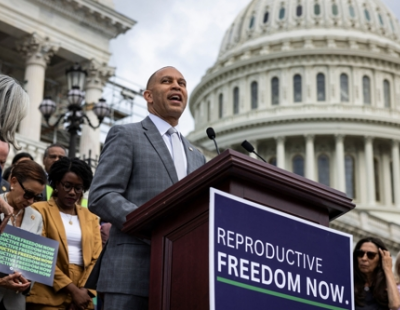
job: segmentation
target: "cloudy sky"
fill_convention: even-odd
[[[113,55],[109,65],[117,67],[116,75],[121,80],[131,81],[126,85],[132,87],[143,88],[149,76],[157,69],[169,65],[174,66],[180,70],[188,82],[189,94],[197,84],[208,68],[212,66],[217,57],[221,41],[226,30],[241,10],[251,1],[249,0],[131,0],[114,0],[115,9],[138,22],[130,31],[111,42],[110,48]],[[185,135],[194,129],[193,120],[187,108],[180,122],[181,130]],[[382,0],[394,13],[400,19],[400,0]],[[140,108],[134,108],[140,115],[146,115],[145,111]],[[139,97],[135,102],[140,106],[145,104]]]

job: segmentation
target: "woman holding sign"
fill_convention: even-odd
[[[385,310],[390,309],[397,310],[400,306],[400,297],[392,269],[392,259],[389,252],[383,242],[377,238],[369,237],[360,240],[356,245],[353,255],[354,277],[355,310]]]
[[[92,299],[95,295],[95,291],[90,291],[83,287],[102,249],[98,218],[86,209],[76,204],[82,199],[84,191],[89,189],[93,176],[91,169],[83,160],[64,157],[53,164],[49,172],[49,180],[53,190],[53,197],[48,201],[40,202],[33,205],[42,215],[44,224],[43,236],[59,241],[59,247],[54,280],[52,287],[36,283],[27,299],[27,309],[33,310],[68,309],[93,309]]]
[[[13,207],[13,212],[7,224],[17,227],[35,234],[41,234],[43,225],[41,214],[37,211],[30,207],[31,204],[42,199],[41,194],[47,181],[46,175],[42,167],[34,161],[26,161],[18,164],[12,169],[10,179],[10,192],[0,195],[9,205]],[[0,287],[0,309],[13,310],[21,310],[25,309],[25,296],[19,292],[16,294],[8,288]],[[1,220],[4,220],[4,214],[0,214]]]
[[[28,95],[22,87],[12,78],[8,76],[0,74],[0,140],[13,145],[17,150],[19,147],[15,140],[15,134],[19,124],[25,116],[26,116],[29,104],[29,99]],[[29,286],[28,281],[22,277],[20,273],[15,273],[10,275],[1,277],[0,280],[0,286],[17,292],[26,290]],[[13,213],[13,208],[0,197],[0,213],[2,214],[9,215]],[[0,177],[1,175],[1,168],[0,170]]]

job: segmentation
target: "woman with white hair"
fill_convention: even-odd
[[[29,104],[29,99],[28,95],[19,83],[18,83],[12,78],[8,76],[0,74],[0,140],[10,144],[19,150],[19,147],[15,140],[15,134],[19,124],[24,117],[26,116]],[[24,291],[31,285],[20,273],[15,273],[0,278],[0,286],[19,292]],[[0,212],[6,216],[13,214],[13,208],[0,197]],[[0,170],[0,177],[1,175],[1,168]]]
[[[8,76],[0,74],[0,139],[5,142],[12,144],[15,148],[19,149],[19,147],[15,140],[15,134],[19,124],[24,117],[26,116],[29,104],[29,98],[27,93],[14,79]]]
[[[20,149],[15,139],[15,134],[19,124],[24,117],[26,116],[29,104],[29,97],[25,90],[12,78],[8,76],[0,74],[0,140],[13,145],[15,148]],[[12,208],[0,198],[0,213],[3,213],[7,215],[12,214]]]

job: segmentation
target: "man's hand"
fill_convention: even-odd
[[[0,279],[0,286],[4,287],[8,289],[13,290],[17,293],[22,292],[29,288],[30,284],[31,283],[20,274],[22,273],[17,272],[1,278]]]

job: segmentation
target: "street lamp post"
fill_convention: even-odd
[[[70,89],[67,96],[69,104],[67,107],[67,111],[59,116],[56,122],[52,126],[49,122],[49,119],[56,109],[56,105],[54,101],[52,101],[50,97],[45,97],[39,107],[39,109],[45,119],[48,126],[53,129],[57,127],[61,120],[66,124],[66,128],[70,135],[69,148],[69,157],[73,159],[76,155],[76,137],[81,129],[81,125],[86,122],[91,128],[95,129],[100,126],[104,118],[110,115],[110,110],[105,100],[101,98],[98,103],[94,104],[93,111],[97,117],[99,122],[97,126],[93,125],[88,117],[83,110],[84,94],[80,89],[84,86],[84,82],[86,77],[86,72],[78,65],[76,64],[66,71],[67,78]]]

